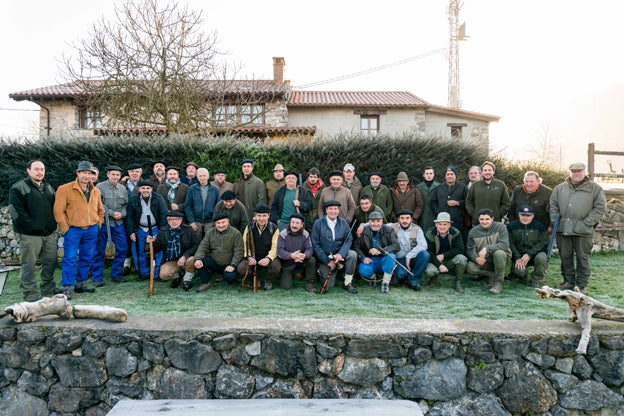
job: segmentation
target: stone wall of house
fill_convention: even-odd
[[[133,318],[121,324],[90,320],[46,320],[30,324],[14,324],[5,317],[0,324],[0,414],[23,415],[73,414],[80,415],[104,415],[121,399],[213,399],[330,398],[407,399],[416,401],[428,415],[599,415],[624,415],[624,328],[621,323],[595,322],[586,356],[575,353],[580,336],[580,326],[566,321],[429,321],[373,319],[215,319]]]
[[[618,200],[612,200],[608,205],[608,210],[601,223],[594,234],[594,245],[593,249],[595,252],[604,251],[624,251],[624,204]],[[10,263],[19,262],[19,236],[13,232],[9,213],[7,206],[0,208],[0,262],[6,262]],[[62,245],[62,239],[59,234],[59,251]]]

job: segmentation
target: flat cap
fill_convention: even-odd
[[[267,204],[258,204],[254,209],[254,211],[252,212],[259,213],[270,213],[271,211]]]
[[[586,165],[580,162],[575,162],[570,165],[569,168],[570,171],[585,171],[586,169]]]
[[[377,219],[381,219],[381,221],[384,217],[383,214],[378,211],[373,211],[368,217],[369,220]]]
[[[173,217],[184,218],[184,214],[182,212],[173,210],[169,210],[166,215],[168,217]]]
[[[324,203],[324,208],[330,207],[331,206],[335,206],[339,207],[342,205],[339,201],[335,200],[330,200]]]
[[[141,169],[143,169],[142,168],[141,164],[137,163],[133,163],[129,164],[126,170],[131,171],[129,170]]]
[[[218,213],[213,216],[213,221],[215,222],[224,219],[228,219],[230,218],[228,214],[223,212],[222,213]]]

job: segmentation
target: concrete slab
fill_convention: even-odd
[[[197,416],[201,415],[238,416],[316,416],[320,414],[327,415],[352,416],[400,416],[404,415],[415,416],[424,415],[417,403],[406,400],[339,399],[249,399],[247,400],[122,400],[116,404],[107,416],[144,416],[162,414],[169,416]]]

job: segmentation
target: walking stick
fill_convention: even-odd
[[[151,239],[149,240],[150,260],[150,277],[149,292],[148,296],[154,296],[154,281],[155,263],[154,258],[153,243]],[[151,215],[147,215],[148,229],[149,236],[152,237],[152,232]]]
[[[560,213],[557,213],[555,216],[551,235],[547,251],[547,259],[549,260],[552,254],[553,249],[556,239],[556,235],[560,218]]]
[[[389,256],[395,263],[398,266],[405,270],[410,276],[414,277],[413,273],[405,266],[402,264],[395,258],[391,256]],[[389,254],[389,253],[382,248],[378,246],[374,248],[376,248],[385,256]]]

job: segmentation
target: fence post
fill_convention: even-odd
[[[595,167],[594,163],[595,151],[595,145],[593,142],[588,144],[588,175],[591,180],[594,180]]]

